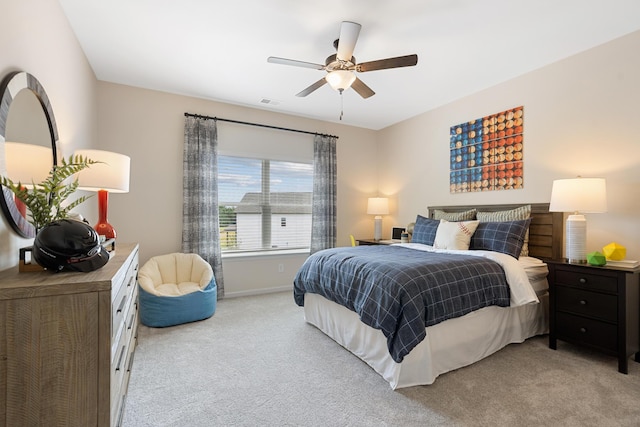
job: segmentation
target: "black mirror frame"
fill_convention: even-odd
[[[0,86],[0,92],[2,96],[0,103],[0,150],[4,150],[4,143],[6,139],[6,124],[11,103],[21,90],[26,89],[30,90],[36,97],[42,106],[47,122],[51,139],[52,157],[52,167],[57,165],[58,153],[58,133],[52,108],[47,95],[43,87],[37,79],[31,74],[24,72],[13,72],[6,76],[3,80]],[[13,230],[22,237],[29,238],[35,237],[36,232],[34,227],[20,214],[14,200],[14,194],[7,188],[2,185],[2,193],[0,196],[0,206],[5,217]]]

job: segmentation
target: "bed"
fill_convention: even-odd
[[[562,214],[548,212],[548,204],[535,204],[525,205],[439,206],[429,207],[429,220],[435,220],[438,214],[455,222],[457,214],[464,215],[472,209],[483,214],[482,221],[501,222],[503,213],[519,212],[526,206],[529,219],[526,223],[528,231],[526,249],[518,258],[486,250],[462,251],[413,243],[396,245],[383,250],[381,246],[330,249],[326,251],[331,258],[338,258],[333,267],[323,265],[326,260],[314,267],[304,264],[294,279],[294,298],[297,304],[304,307],[305,320],[316,327],[369,365],[388,382],[393,389],[432,384],[439,375],[474,363],[490,355],[511,343],[520,343],[533,336],[548,333],[548,301],[545,259],[561,257],[563,240]],[[373,310],[361,301],[363,295],[385,294],[388,286],[383,276],[393,276],[385,266],[382,276],[370,276],[361,266],[344,276],[364,275],[369,278],[368,287],[341,291],[334,284],[346,280],[334,277],[334,273],[355,254],[343,251],[362,251],[358,254],[366,258],[364,250],[372,252],[372,259],[378,258],[378,269],[385,264],[380,258],[388,259],[388,265],[394,264],[396,258],[415,259],[414,252],[429,252],[429,256],[459,258],[460,264],[468,270],[480,258],[499,265],[508,287],[506,303],[503,291],[483,290],[481,294],[489,294],[488,301],[480,302],[478,306],[459,310],[458,314],[440,318],[429,324],[429,317],[422,311],[404,317],[417,317],[423,322],[419,329],[414,324],[407,328],[408,319],[397,320],[396,326],[387,324],[366,314]],[[408,299],[403,290],[393,297],[401,301],[376,312],[412,313],[402,302]],[[325,279],[327,289],[314,288],[309,272],[316,268]],[[398,277],[413,276],[417,261],[407,267],[400,267]],[[519,289],[510,283],[517,277],[528,283]],[[401,330],[409,331],[410,343],[396,337],[402,335]],[[475,277],[484,274],[484,263],[480,273],[474,269],[469,275]],[[421,298],[435,305],[441,304],[428,296]],[[485,282],[493,281],[497,274],[492,270],[490,276]],[[460,300],[468,300],[469,296],[461,296]]]

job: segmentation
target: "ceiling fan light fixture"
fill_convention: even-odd
[[[325,78],[326,80],[333,89],[338,91],[342,91],[351,87],[356,78],[354,72],[347,70],[335,70],[328,73]]]

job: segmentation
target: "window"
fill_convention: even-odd
[[[241,156],[220,155],[218,159],[218,180],[221,246],[223,252],[262,251],[309,248],[311,233],[311,203],[313,187],[313,167],[311,163],[295,161],[287,161]]]

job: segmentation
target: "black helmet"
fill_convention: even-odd
[[[61,270],[87,272],[99,269],[109,261],[109,254],[100,243],[98,233],[90,226],[83,222],[70,219],[63,219],[51,222],[40,230],[35,237],[32,256],[37,263],[47,269],[54,271]]]

